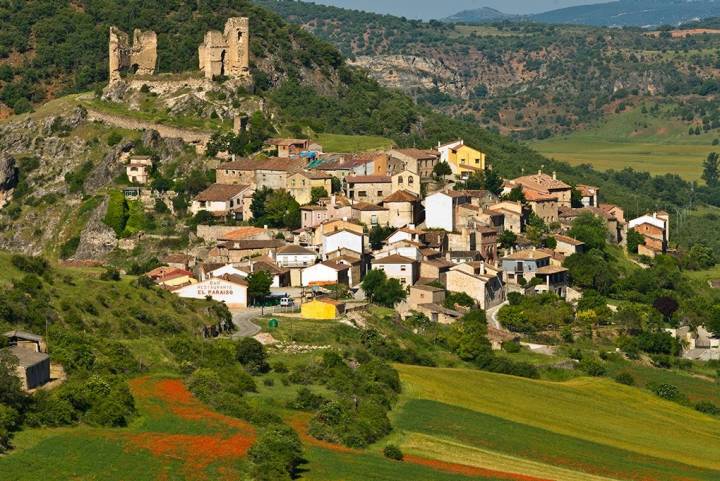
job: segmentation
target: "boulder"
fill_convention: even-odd
[[[16,165],[15,157],[6,153],[0,154],[0,191],[5,192],[13,188],[17,185],[19,178],[19,171]]]

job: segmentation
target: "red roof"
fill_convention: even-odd
[[[345,178],[348,183],[391,183],[392,181],[391,177],[387,176],[378,176],[371,175],[367,176],[349,176]]]

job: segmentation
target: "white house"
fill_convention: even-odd
[[[425,199],[425,215],[426,213],[425,224],[428,229],[442,229],[452,233],[455,229],[455,206],[467,199],[466,195],[460,192],[449,191],[447,192],[437,192],[430,195]]]
[[[373,270],[383,270],[388,278],[397,279],[404,286],[413,286],[419,277],[419,265],[417,261],[400,255],[395,254],[386,257],[373,259],[372,264]]]
[[[182,298],[205,299],[209,297],[219,302],[224,302],[229,308],[243,308],[247,307],[247,294],[248,286],[247,282],[236,276],[226,276],[226,278],[212,278],[202,282],[184,287],[173,292]]]
[[[313,265],[317,262],[318,254],[314,251],[297,245],[289,244],[278,249],[275,253],[275,261],[278,266],[286,268],[308,267]]]
[[[204,273],[201,280],[207,280],[213,278],[219,278],[223,277],[227,275],[233,275],[238,276],[244,278],[248,276],[248,272],[247,272],[236,267],[231,264],[228,264],[213,270]]]
[[[446,163],[450,164],[450,152],[455,149],[464,145],[464,140],[456,140],[456,141],[445,144],[444,145],[438,144],[437,150],[440,157],[438,163],[446,162]]]
[[[361,255],[364,251],[364,235],[360,233],[345,229],[341,229],[336,231],[325,234],[322,241],[322,254],[325,256],[334,252],[345,249],[357,253]]]
[[[386,245],[391,245],[399,242],[406,241],[420,243],[421,241],[421,236],[424,232],[420,230],[416,230],[413,225],[407,225],[409,226],[399,228],[389,236],[385,241]]]
[[[393,244],[387,246],[381,250],[373,253],[374,259],[381,259],[393,255],[399,255],[419,262],[423,259],[423,255],[417,246],[409,245],[405,245],[407,242],[401,242]]]
[[[243,210],[243,196],[251,187],[247,185],[233,185],[213,184],[205,190],[199,193],[193,200],[190,209],[191,213],[194,215],[201,211],[206,211],[216,215],[223,216],[229,214],[233,214],[237,217],[242,218]]]
[[[341,284],[349,285],[349,277],[348,273],[351,266],[338,263],[331,261],[326,261],[303,269],[302,274],[302,287]]]

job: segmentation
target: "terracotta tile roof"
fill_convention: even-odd
[[[408,148],[406,149],[394,149],[393,152],[397,152],[403,155],[419,160],[423,160],[434,159],[438,157],[438,153],[435,151],[425,150],[414,148]]]
[[[331,175],[323,173],[306,171],[297,172],[297,173],[293,175],[300,175],[306,178],[313,180],[320,180],[331,179],[332,177]]]
[[[337,263],[338,262],[330,261],[326,261],[321,263],[320,264],[331,268],[337,271],[342,271],[347,270],[351,267],[350,266]]]
[[[594,186],[582,184],[577,184],[576,188],[580,193],[583,197],[590,197],[595,195],[599,193],[599,188]]]
[[[240,227],[219,236],[219,241],[225,241],[227,240],[232,241],[241,240],[256,236],[267,232],[262,228],[251,226],[246,226],[244,227]]]
[[[562,267],[549,265],[550,266],[547,266],[541,267],[537,269],[536,274],[542,274],[549,275],[559,273],[566,272],[569,270],[567,269]]]
[[[304,145],[310,142],[308,139],[279,138],[272,138],[265,141],[265,144],[270,145],[281,146]]]
[[[547,193],[543,193],[533,190],[528,189],[524,189],[523,193],[526,199],[531,202],[556,201],[558,201],[558,197],[559,196]]]
[[[269,240],[261,239],[257,240],[253,239],[246,239],[244,240],[237,240],[228,242],[225,247],[231,250],[242,250],[265,249],[272,249],[281,247],[286,244],[284,241],[275,239],[267,239]]]
[[[316,252],[298,245],[288,244],[278,249],[276,255],[317,255]]]
[[[550,255],[537,250],[521,250],[507,256],[503,259],[512,260],[536,260],[543,259],[551,257]]]
[[[254,271],[258,271],[267,272],[273,275],[278,275],[283,274],[289,272],[289,270],[284,268],[280,267],[269,258],[265,258],[256,261],[253,265]]]
[[[445,289],[433,286],[425,285],[415,285],[410,287],[410,289],[420,290],[428,292],[441,292],[445,290]]]
[[[384,203],[403,202],[416,202],[420,200],[420,197],[414,193],[404,190],[398,190],[385,198],[382,202]]]
[[[217,202],[228,201],[242,193],[250,187],[247,185],[233,185],[213,184],[205,190],[201,192],[195,197],[194,201],[204,201]]]
[[[569,185],[544,173],[539,173],[537,174],[519,177],[509,182],[515,185],[521,185],[526,188],[542,192],[548,192],[552,190],[559,190],[572,189]]]
[[[391,183],[392,181],[391,177],[387,176],[369,175],[367,176],[349,176],[344,179],[349,183],[365,183],[369,184],[376,183]]]
[[[360,211],[388,211],[389,209],[378,205],[366,202],[356,202],[352,207],[352,209]]]
[[[584,242],[578,240],[568,236],[558,234],[553,237],[557,240],[555,241],[563,242],[568,244],[577,246],[582,245],[584,245]]]
[[[422,304],[418,305],[419,308],[425,309],[431,312],[439,313],[450,316],[450,317],[454,317],[458,318],[462,316],[462,313],[451,309],[446,308],[440,305],[432,303]]]
[[[373,265],[394,264],[411,264],[417,262],[413,259],[412,259],[396,254],[378,259],[373,259],[372,262]]]
[[[423,260],[422,263],[424,264],[428,264],[435,267],[440,268],[449,268],[455,266],[456,264],[450,261],[442,259],[433,259],[429,260]]]
[[[248,286],[249,285],[247,281],[242,277],[236,274],[226,274],[222,276],[219,278],[238,285],[244,286]]]
[[[306,160],[301,158],[281,158],[274,157],[263,159],[252,159],[248,158],[219,164],[214,170],[228,170],[251,171],[263,170],[278,171],[284,171],[293,172],[302,170],[306,165]]]

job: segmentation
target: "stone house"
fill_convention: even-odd
[[[630,220],[628,227],[634,230],[643,236],[644,240],[644,244],[638,247],[638,253],[650,257],[655,257],[656,255],[663,254],[667,252],[670,233],[669,230],[669,215],[665,212],[661,212],[646,215]]]
[[[382,200],[382,205],[388,209],[388,226],[397,228],[421,223],[424,219],[424,213],[421,201],[420,196],[406,190],[397,190]]]
[[[306,205],[311,203],[312,199],[312,189],[317,188],[323,188],[328,196],[332,191],[331,181],[332,177],[327,174],[314,172],[300,171],[289,175],[287,181],[287,190],[300,205]]]
[[[300,153],[309,149],[309,140],[305,139],[278,138],[268,139],[264,144],[277,148],[277,156],[280,158],[288,158],[300,155]]]
[[[2,335],[7,339],[8,345],[7,349],[18,361],[18,365],[16,369],[16,374],[21,382],[21,388],[25,391],[29,391],[40,387],[50,381],[51,377],[50,359],[47,353],[47,346],[44,337],[27,332],[18,330],[6,332]]]
[[[152,168],[152,159],[148,156],[130,156],[128,165],[126,167],[126,174],[129,181],[134,184],[139,184],[143,185],[148,183],[150,172]]]
[[[423,279],[437,279],[443,283],[447,273],[455,264],[449,260],[438,258],[436,259],[426,259],[421,261],[420,266],[420,277]]]
[[[352,214],[352,208],[348,200],[342,196],[337,196],[333,194],[327,199],[320,201],[319,205],[307,205],[301,207],[301,226],[303,229],[314,228],[327,221],[346,218],[350,218]]]
[[[384,271],[387,277],[391,279],[396,279],[404,286],[413,286],[419,278],[419,264],[416,260],[395,254],[380,259],[376,258],[372,260],[372,269]]]
[[[192,284],[197,282],[193,273],[187,270],[171,267],[161,266],[146,273],[145,276],[151,279],[158,285],[162,287],[171,288]]]
[[[460,264],[453,266],[445,275],[445,281],[446,289],[450,292],[462,292],[473,298],[482,309],[486,309],[497,305],[501,303],[505,300],[505,291],[501,280],[496,271],[486,270],[484,262],[473,262]]]
[[[559,210],[560,206],[559,197],[553,194],[542,194],[532,190],[528,190],[525,195],[528,204],[535,215],[541,219],[548,225],[559,221]]]
[[[568,269],[558,266],[549,265],[538,268],[534,276],[541,279],[543,282],[535,287],[536,292],[550,292],[554,293],[560,297],[565,298],[567,293],[567,289],[569,284]]]
[[[536,175],[523,176],[506,182],[503,187],[503,194],[507,194],[514,188],[518,186],[522,187],[523,192],[529,201],[531,196],[536,199],[547,198],[556,198],[558,207],[571,207],[571,197],[572,187],[564,182],[558,180],[555,171],[551,176],[539,171]]]
[[[238,220],[242,220],[243,216],[243,198],[245,193],[250,189],[250,185],[240,184],[233,185],[213,184],[205,190],[199,193],[193,200],[189,211],[194,215],[201,211],[206,211],[216,216],[222,216],[231,215]]]
[[[501,264],[505,277],[505,282],[515,284],[519,284],[522,277],[529,283],[535,276],[535,274],[539,269],[550,265],[551,255],[537,250],[521,250],[502,258]]]
[[[354,202],[362,201],[376,204],[381,202],[385,197],[391,193],[392,189],[392,178],[388,176],[357,176],[353,175],[345,178],[346,186],[346,194],[347,198]]]
[[[350,287],[354,287],[359,285],[365,273],[366,267],[361,257],[355,255],[351,252],[345,253],[341,253],[341,251],[336,251],[338,255],[332,258],[331,260],[341,265],[349,266],[348,277],[348,282]]]
[[[568,236],[558,234],[554,236],[556,243],[555,251],[565,256],[570,256],[576,254],[583,253],[585,250],[585,246],[584,242],[578,240]]]
[[[360,201],[362,202],[357,202],[352,205],[352,218],[365,225],[370,229],[375,226],[388,226],[389,209],[375,204]]]
[[[409,292],[407,300],[410,309],[416,309],[419,305],[426,304],[437,304],[441,305],[445,301],[446,293],[444,289],[432,286],[424,285],[414,285],[409,288]]]
[[[245,239],[238,240],[219,242],[217,246],[209,251],[208,258],[211,262],[222,262],[235,264],[244,262],[252,258],[263,256],[273,257],[277,249],[285,245],[284,241],[273,239]]]
[[[572,208],[560,207],[559,212],[559,220],[564,229],[569,230],[572,226],[573,221],[578,217],[584,214],[591,214],[600,218],[605,224],[608,234],[608,241],[615,243],[619,243],[624,240],[625,230],[625,226],[623,222],[619,222],[612,214],[605,210],[597,207]]]
[[[599,205],[598,199],[600,190],[598,187],[582,184],[578,184],[575,189],[580,193],[582,205],[585,207],[598,207]]]
[[[502,231],[507,230],[517,234],[521,233],[525,224],[525,220],[527,217],[527,213],[520,202],[502,201],[488,207],[487,212],[490,214],[503,214],[503,226]]]
[[[439,161],[439,152],[432,150],[425,150],[412,148],[406,149],[393,149],[387,152],[391,157],[401,161],[404,169],[417,174],[422,178],[431,178],[433,175],[433,170]]]
[[[391,192],[397,192],[401,190],[407,190],[417,195],[421,195],[421,188],[420,175],[407,170],[404,170],[391,176]]]

